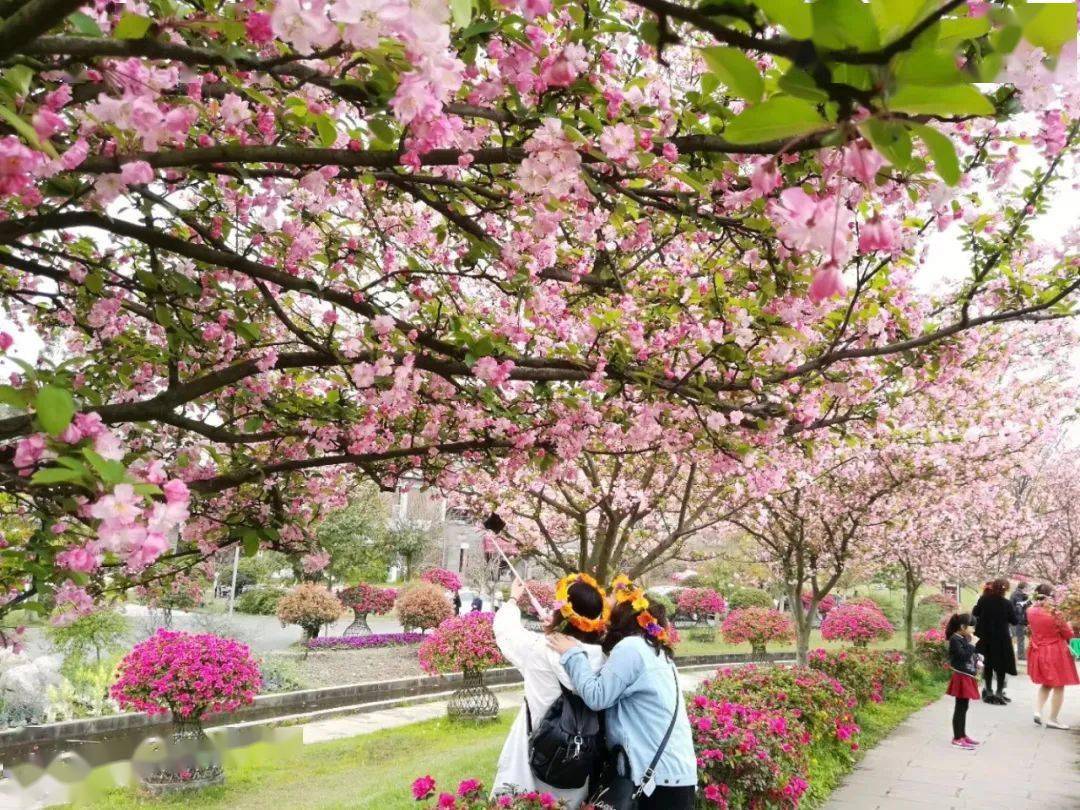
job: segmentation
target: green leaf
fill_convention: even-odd
[[[899,83],[921,85],[947,85],[964,83],[964,78],[956,64],[955,54],[950,51],[919,49],[914,51],[903,53],[894,60],[894,73]]]
[[[810,6],[803,0],[754,0],[754,4],[760,8],[771,21],[783,27],[793,38],[803,40],[810,38],[814,30],[814,24]]]
[[[936,29],[938,42],[947,42],[976,39],[988,33],[991,28],[991,22],[989,16],[977,17],[951,17],[940,20],[931,30]]]
[[[114,485],[123,482],[126,474],[125,468],[120,462],[105,458],[90,448],[83,448],[83,455],[94,469],[100,479],[107,484]]]
[[[747,109],[728,124],[724,134],[725,138],[735,144],[749,144],[796,137],[819,129],[828,124],[812,103],[789,96],[775,96],[762,103]]]
[[[102,31],[95,20],[83,12],[75,12],[68,16],[68,20],[77,32],[85,36],[98,37],[102,37]]]
[[[58,157],[56,150],[48,141],[41,140],[32,126],[4,104],[0,103],[0,118],[7,122],[28,144],[38,151],[42,151],[54,158]]]
[[[38,421],[42,428],[55,437],[63,432],[71,422],[76,410],[74,402],[70,392],[65,389],[54,386],[46,386],[38,392],[35,401],[35,410]]]
[[[811,76],[805,71],[796,67],[791,67],[778,81],[778,87],[790,95],[816,102],[823,102],[828,101],[829,97],[827,93],[819,87]]]
[[[23,391],[7,384],[4,384],[0,386],[0,402],[20,410],[26,409],[27,405],[27,401],[26,396]]]
[[[259,535],[255,529],[246,526],[239,531],[239,536],[243,546],[244,555],[248,557],[252,557],[259,551],[260,539]]]
[[[911,129],[921,138],[926,146],[933,161],[936,171],[945,183],[951,186],[956,184],[960,179],[961,171],[958,157],[954,146],[950,138],[930,126],[924,125],[912,125]]]
[[[369,127],[378,140],[386,144],[394,144],[397,139],[395,132],[391,127],[383,118],[372,118],[367,121]]]
[[[24,96],[29,93],[31,82],[34,76],[34,71],[24,65],[15,65],[3,71],[3,79],[15,90],[17,95]]]
[[[90,292],[95,295],[100,295],[103,290],[104,283],[101,275],[95,271],[86,275],[84,282],[84,287]]]
[[[251,342],[257,341],[261,335],[259,328],[252,324],[245,322],[237,322],[234,328],[237,334]]]
[[[144,37],[148,31],[152,22],[150,18],[139,15],[129,12],[125,12],[117,23],[113,31],[113,36],[117,39],[139,39]]]
[[[764,93],[764,83],[760,72],[756,64],[740,50],[728,47],[710,47],[701,49],[701,53],[710,70],[729,88],[732,93],[755,105],[760,101]]]
[[[870,7],[875,20],[883,42],[891,42],[897,39],[905,33],[926,15],[929,6],[933,6],[933,0],[870,0]]]
[[[337,138],[337,131],[333,120],[327,114],[322,114],[314,118],[322,147],[329,147],[333,145]]]
[[[991,115],[995,111],[992,103],[974,86],[966,84],[946,86],[933,86],[906,84],[898,87],[889,100],[888,105],[891,110],[910,113],[949,116],[980,115]]]
[[[813,22],[813,41],[832,50],[840,50],[853,47],[859,50],[870,50],[880,46],[880,37],[874,17],[869,7],[860,0],[817,0],[811,5]]]
[[[1034,15],[1023,24],[1023,37],[1033,45],[1043,48],[1050,55],[1056,55],[1065,44],[1075,39],[1077,35],[1077,10],[1075,2],[1057,3],[1044,3],[1028,3],[1026,7],[1029,10],[1035,9]]]
[[[908,129],[903,123],[870,119],[858,127],[875,148],[881,154],[894,166],[902,170],[910,167],[912,152],[912,144]]]
[[[76,471],[60,467],[50,467],[36,472],[30,479],[30,484],[41,485],[76,482],[82,480],[82,475]]]
[[[161,495],[162,491],[161,488],[154,484],[142,482],[133,485],[133,491],[139,495],[148,496]]]
[[[465,28],[470,24],[472,17],[472,0],[450,0],[450,6],[452,17],[454,24],[457,28]]]

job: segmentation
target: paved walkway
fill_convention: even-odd
[[[1010,680],[1008,691],[1014,702],[1004,707],[973,702],[968,715],[968,733],[984,744],[975,751],[956,750],[950,745],[953,699],[946,697],[913,715],[870,752],[825,805],[825,810],[968,810],[994,808],[1018,810],[1076,810],[1080,807],[1080,687],[1067,688],[1061,720],[1074,728],[1070,731],[1049,730],[1035,725],[1032,720],[1035,687],[1023,674]]]

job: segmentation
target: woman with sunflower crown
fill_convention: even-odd
[[[612,581],[611,592],[614,602],[602,648],[608,659],[599,671],[594,670],[583,646],[565,634],[550,635],[548,644],[557,652],[579,695],[594,711],[604,711],[605,731],[614,762],[628,764],[632,790],[637,793],[638,810],[690,810],[694,807],[697,778],[696,758],[691,730],[674,667],[669,625],[663,605],[651,603],[641,588],[635,586],[624,574]]]
[[[529,734],[529,717],[536,724],[561,694],[561,686],[573,691],[573,685],[557,654],[546,643],[545,635],[557,632],[573,638],[583,651],[582,666],[597,671],[605,658],[600,646],[610,610],[604,590],[588,574],[572,574],[560,580],[556,586],[554,610],[543,634],[529,631],[522,626],[519,605],[528,595],[522,582],[516,579],[511,589],[511,597],[495,614],[494,625],[496,642],[505,658],[522,673],[528,712],[521,710],[511,728],[499,759],[493,794],[535,791],[551,793],[574,809],[587,797],[588,785],[575,789],[558,789],[538,779],[530,767]]]

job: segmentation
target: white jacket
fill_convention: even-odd
[[[494,618],[494,632],[497,644],[504,657],[521,672],[524,680],[525,696],[535,727],[561,693],[560,684],[573,692],[573,685],[560,662],[560,656],[548,646],[544,634],[526,630],[521,623],[521,615],[517,603],[511,599],[499,609]],[[537,780],[530,769],[526,712],[522,710],[518,714],[510,730],[499,759],[497,771],[493,784],[493,794],[532,791],[549,792],[575,809],[586,797],[587,787],[576,789],[557,789]],[[602,668],[604,656],[599,645],[583,645],[594,672]]]

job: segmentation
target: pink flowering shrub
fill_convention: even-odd
[[[392,610],[397,596],[397,591],[390,588],[382,588],[365,583],[358,584],[341,590],[336,595],[344,606],[358,614],[373,614],[378,615],[387,613]]]
[[[453,607],[443,588],[432,583],[422,582],[411,585],[400,592],[394,608],[403,629],[424,631],[435,627],[453,615]]]
[[[810,652],[808,660],[809,666],[836,679],[862,704],[869,702],[880,703],[890,694],[903,688],[907,685],[903,654],[897,651],[887,651],[852,648],[840,650],[817,649]]]
[[[726,609],[726,603],[722,595],[710,588],[684,588],[679,592],[676,604],[680,613],[705,617],[723,613]]]
[[[419,802],[431,802],[424,807],[440,810],[564,810],[568,806],[549,793],[534,791],[490,797],[481,782],[475,779],[465,779],[460,782],[455,792],[442,792],[437,795],[437,784],[431,776],[423,776],[413,781],[411,788],[414,799]]]
[[[837,605],[836,597],[832,594],[828,594],[820,600],[817,608],[818,614],[823,617],[833,610]],[[808,609],[812,599],[812,595],[805,592],[801,594],[801,601],[804,609]]]
[[[821,635],[826,640],[841,640],[850,642],[856,646],[865,646],[871,641],[888,639],[894,634],[894,628],[880,610],[848,603],[840,606],[830,612],[821,623]]]
[[[870,597],[862,596],[864,597],[854,597],[842,603],[846,607],[860,607],[879,612],[882,612],[880,604]]]
[[[528,580],[526,584],[529,591],[539,604],[542,609],[550,611],[555,606],[555,587],[553,583],[535,580]],[[526,597],[521,600],[521,609],[524,614],[537,618],[536,611],[530,599]]]
[[[943,630],[931,629],[914,635],[914,655],[916,660],[923,668],[932,673],[940,673],[949,669],[948,645]]]
[[[788,614],[771,608],[755,607],[749,607],[731,611],[720,626],[724,640],[730,644],[750,643],[753,652],[764,653],[768,642],[777,641],[791,641],[794,637],[794,625]]]
[[[462,580],[458,574],[447,569],[441,568],[433,568],[425,571],[419,576],[422,581],[439,585],[450,591],[459,591],[463,586]]]
[[[252,703],[261,685],[260,671],[247,646],[236,641],[209,634],[195,634],[161,629],[154,636],[136,645],[119,664],[116,680],[109,693],[123,708],[155,714],[169,712],[176,718],[197,720],[207,713],[228,712]]]
[[[931,605],[939,609],[942,614],[950,614],[959,611],[959,604],[953,597],[940,593],[935,593],[926,596],[919,600],[919,605]]]
[[[805,667],[791,667],[785,666],[765,667],[749,666],[720,669],[713,678],[703,684],[701,691],[713,698],[783,713],[801,725],[814,741],[837,745],[842,753],[856,750],[859,730],[854,714],[857,704],[856,697],[836,679],[822,672]]]
[[[434,632],[422,642],[419,651],[419,659],[422,669],[430,674],[463,671],[481,671],[506,663],[496,644],[493,629],[493,613],[471,612],[462,615],[450,617],[441,623]]]
[[[320,627],[337,619],[343,611],[342,603],[324,586],[313,583],[301,583],[282,596],[277,605],[276,614],[283,624],[298,624],[304,631],[306,639],[312,639],[318,635]]]

